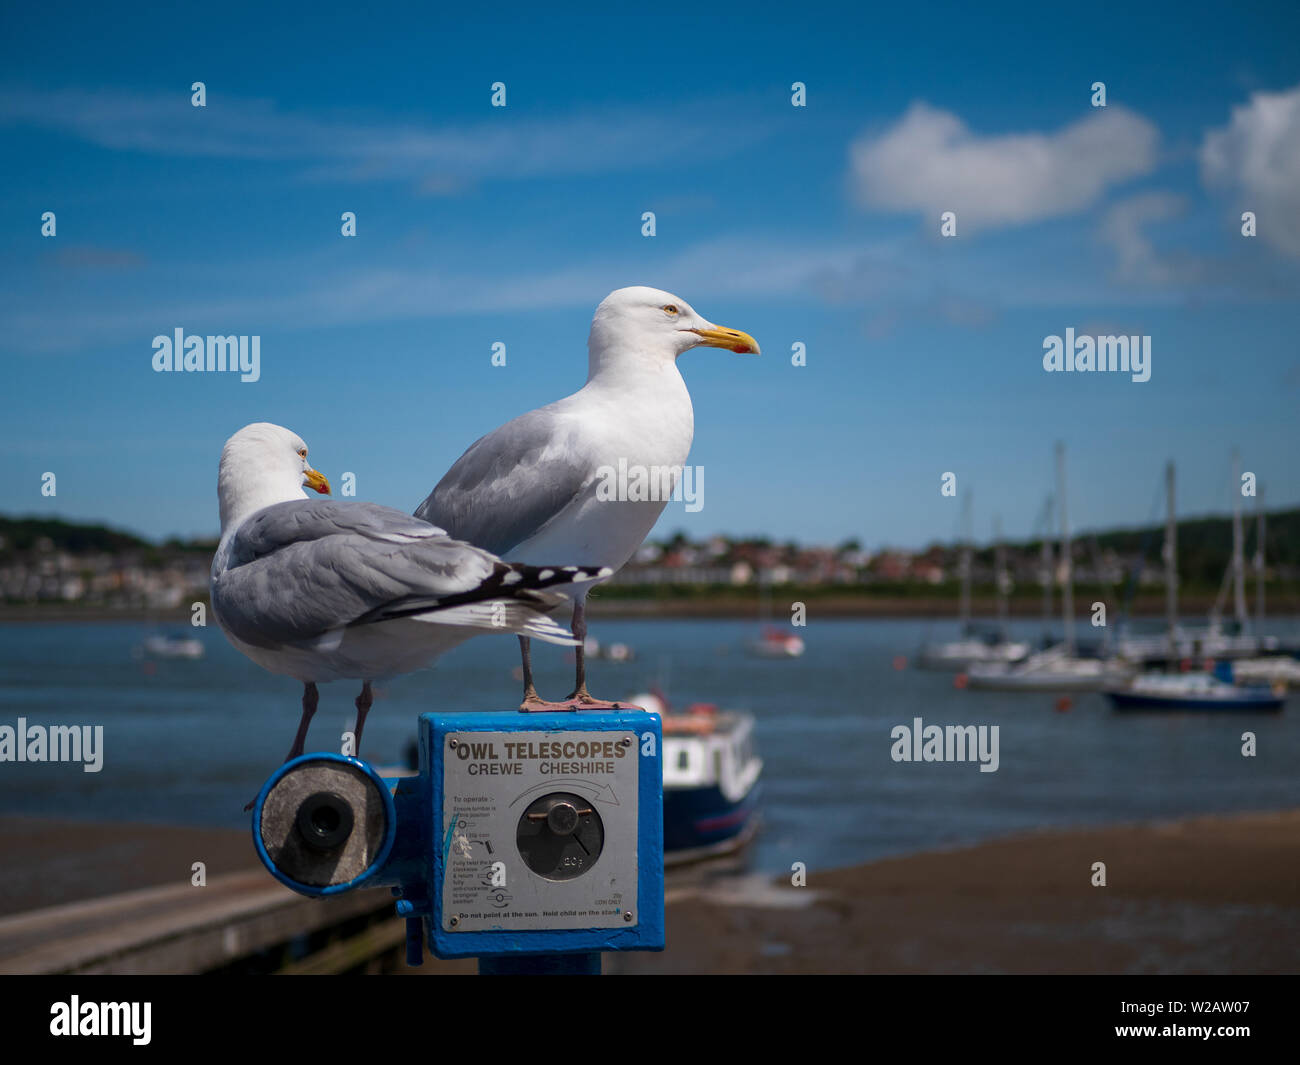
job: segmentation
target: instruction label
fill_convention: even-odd
[[[451,734],[444,738],[443,769],[442,847],[445,873],[442,886],[442,927],[449,931],[525,930],[632,927],[637,923],[637,840],[640,752],[635,732],[611,731],[536,733],[470,731]],[[528,833],[527,814],[544,798],[562,794],[585,817],[599,819],[604,838],[597,854],[582,847],[578,853],[584,871],[566,879],[551,879],[532,870],[518,848],[522,821]]]

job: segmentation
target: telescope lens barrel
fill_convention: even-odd
[[[328,753],[307,754],[282,766],[267,782],[254,807],[254,837],[261,860],[275,877],[293,889],[307,895],[332,894],[361,884],[381,867],[392,847],[396,826],[393,799],[387,786],[369,765],[356,759]]]

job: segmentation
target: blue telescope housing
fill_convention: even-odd
[[[390,885],[407,925],[407,963],[420,964],[425,943],[440,958],[479,957],[481,972],[599,972],[600,951],[663,950],[665,943],[663,863],[662,732],[660,716],[637,709],[549,713],[497,712],[436,712],[419,716],[419,771],[414,775],[384,777],[361,759],[325,752],[305,754],[284,764],[265,782],[255,802],[252,823],[256,853],[275,879],[305,896],[329,896],[362,888]]]

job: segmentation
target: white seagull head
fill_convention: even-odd
[[[592,374],[610,363],[620,363],[628,359],[670,361],[696,346],[720,347],[738,353],[760,354],[759,345],[753,337],[740,330],[719,326],[703,318],[684,300],[666,291],[643,286],[632,286],[614,291],[601,302],[594,315],[589,340],[589,360]]]
[[[218,491],[222,533],[232,530],[247,517],[266,506],[295,499],[307,498],[304,485],[322,494],[329,494],[330,488],[327,479],[309,465],[307,445],[298,435],[283,427],[267,422],[249,424],[231,436],[224,445],[219,466]]]

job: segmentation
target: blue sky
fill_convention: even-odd
[[[219,447],[243,423],[270,419],[300,432],[326,475],[357,474],[357,496],[411,510],[471,441],[511,417],[581,386],[591,311],[611,289],[641,283],[672,290],[716,322],[750,331],[764,347],[760,359],[700,348],[680,360],[697,411],[693,462],[705,467],[704,509],[670,504],[658,529],[916,546],[954,533],[959,506],[938,491],[945,470],[975,495],[976,532],[987,537],[995,513],[1011,536],[1028,535],[1051,483],[1053,442],[1068,444],[1072,522],[1091,528],[1148,521],[1166,458],[1177,460],[1183,513],[1225,510],[1233,445],[1277,506],[1300,504],[1296,417],[1300,386],[1300,15],[1293,3],[1225,9],[1192,4],[1079,8],[799,5],[701,15],[702,5],[639,8],[627,15],[495,5],[486,18],[417,6],[335,14],[309,8],[123,9],[53,5],[0,15],[0,344],[5,370],[0,425],[0,512],[101,520],[152,536],[214,534]],[[175,330],[261,336],[261,380],[152,372],[152,338]],[[1150,335],[1152,379],[1043,372],[1043,338],[1066,331]],[[939,237],[939,212],[957,211],[957,237]],[[1258,237],[1241,236],[1241,211],[1257,212]],[[356,211],[358,236],[340,236],[341,212]],[[56,212],[57,236],[41,237],[41,212]],[[1106,82],[1107,108],[1090,106],[1093,82]],[[206,83],[207,107],[190,106],[192,82]],[[656,212],[657,235],[641,236],[641,212]],[[794,81],[807,84],[807,107],[790,106]],[[57,497],[40,495],[44,471],[57,473]],[[506,83],[506,108],[489,106],[495,81]],[[507,344],[507,366],[490,365],[495,341]],[[793,343],[807,344],[807,366],[791,366]]]

